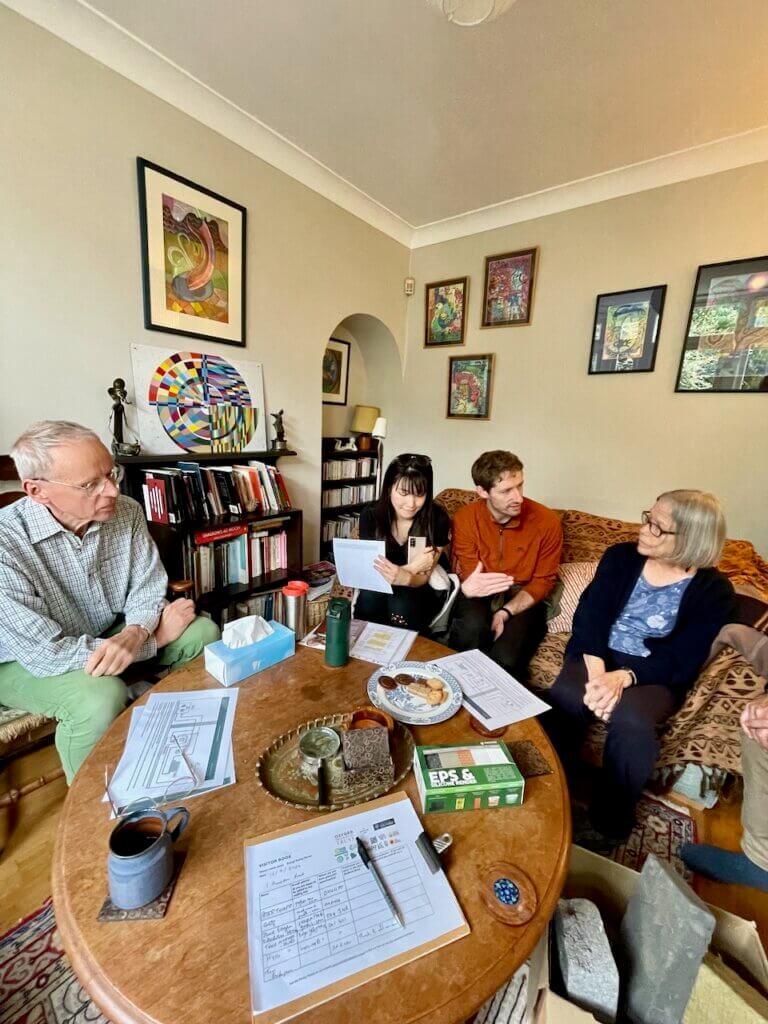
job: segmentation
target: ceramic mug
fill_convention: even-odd
[[[112,831],[109,842],[109,852],[107,861],[109,893],[112,904],[122,909],[135,909],[153,901],[165,890],[173,875],[173,844],[188,824],[190,814],[186,808],[179,806],[164,810],[138,810],[123,818]],[[172,829],[169,824],[178,815],[180,819]]]

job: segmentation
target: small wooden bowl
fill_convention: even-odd
[[[383,726],[391,733],[394,728],[394,719],[387,713],[374,707],[366,706],[353,712],[349,728],[352,729],[369,729]]]

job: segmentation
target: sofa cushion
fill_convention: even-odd
[[[560,564],[558,571],[558,580],[562,583],[557,600],[556,614],[547,622],[547,630],[551,633],[571,633],[574,615],[582,594],[594,577],[597,567],[597,561]]]

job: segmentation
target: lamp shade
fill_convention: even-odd
[[[387,435],[387,419],[383,417],[378,417],[371,431],[373,437],[380,439],[385,439]]]
[[[350,428],[353,432],[370,434],[380,414],[380,410],[378,407],[360,406],[356,406],[354,411],[352,423]]]

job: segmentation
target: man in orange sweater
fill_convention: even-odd
[[[472,466],[472,478],[480,499],[460,508],[453,519],[452,552],[454,568],[462,582],[450,634],[451,644],[457,650],[480,649],[521,682],[527,677],[527,665],[546,632],[546,610],[544,601],[555,583],[563,542],[561,523],[557,515],[545,506],[523,496],[523,465],[518,457],[509,452],[496,450],[482,454]]]

